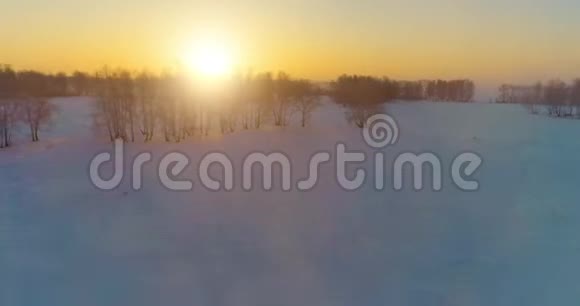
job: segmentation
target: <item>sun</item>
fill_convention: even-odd
[[[231,73],[233,68],[231,49],[223,42],[212,40],[205,40],[203,41],[199,41],[191,46],[186,52],[185,57],[186,63],[193,72],[204,77],[220,77],[225,76]]]

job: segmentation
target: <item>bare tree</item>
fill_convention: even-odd
[[[570,102],[571,104],[574,108],[574,115],[578,117],[578,108],[580,105],[580,79],[577,79],[573,81],[570,92]]]
[[[174,141],[178,142],[184,139],[188,134],[191,129],[190,120],[195,117],[195,108],[191,100],[191,96],[186,89],[187,87],[182,76],[175,74],[166,72],[160,79],[160,94],[158,102],[158,116],[164,136],[166,142]]]
[[[235,89],[235,97],[237,100],[237,109],[240,113],[240,120],[242,128],[246,130],[249,129],[252,123],[253,101],[252,102],[253,86],[253,81],[251,72],[249,72],[245,75],[238,76],[238,83]]]
[[[19,120],[20,109],[20,105],[17,101],[13,100],[4,100],[0,102],[0,148],[8,147],[12,145],[12,131],[14,127]]]
[[[41,73],[33,71],[23,71],[18,73],[19,95],[21,99],[22,106],[21,110],[23,114],[22,118],[29,127],[31,138],[33,142],[39,141],[39,131],[41,126],[49,123],[53,115],[54,105],[49,102],[48,97],[51,93],[51,78]]]
[[[362,128],[364,127],[368,118],[375,114],[380,112],[382,108],[381,104],[387,100],[382,81],[376,78],[368,76],[354,76],[343,75],[336,81],[332,83],[333,93],[333,97],[336,102],[347,107],[348,111],[346,114],[348,122],[353,122],[357,127]]]
[[[563,108],[567,101],[567,85],[560,80],[552,80],[546,85],[544,94],[545,96],[545,100],[548,105],[548,110],[550,115],[554,115],[559,117],[564,115]]]
[[[34,98],[25,100],[23,105],[24,119],[29,126],[32,141],[35,142],[39,141],[39,131],[42,125],[50,123],[55,108],[53,104],[51,104],[47,98]]]
[[[273,102],[272,111],[274,119],[274,124],[277,126],[286,126],[288,122],[290,114],[290,110],[293,86],[293,81],[288,74],[283,72],[279,72],[274,84],[274,99],[271,101]]]
[[[19,106],[15,100],[18,94],[17,89],[17,80],[16,73],[9,65],[0,65],[0,148],[4,148],[11,145],[11,130],[17,120],[18,110],[18,106]]]
[[[111,141],[118,139],[128,140],[126,130],[126,124],[123,103],[121,103],[122,91],[124,91],[120,88],[119,75],[117,72],[113,72],[106,67],[97,72],[96,77],[96,88],[98,115],[96,122],[99,126],[104,125],[107,130]]]
[[[140,107],[139,114],[141,123],[140,126],[140,130],[145,142],[151,141],[154,135],[156,118],[155,111],[155,103],[158,93],[158,80],[153,76],[146,72],[142,72],[135,80],[135,90],[136,100]]]
[[[320,106],[320,100],[319,91],[310,81],[304,80],[299,80],[294,82],[295,83],[293,92],[294,102],[294,106],[296,110],[301,116],[301,126],[305,127],[310,120],[311,114],[316,108]]]
[[[251,100],[253,100],[252,107],[252,116],[255,128],[259,129],[266,118],[269,109],[272,105],[275,97],[274,81],[270,73],[265,73],[257,76],[252,83],[251,88]]]
[[[116,98],[121,107],[121,128],[123,131],[128,130],[128,134],[124,131],[125,140],[135,141],[135,136],[136,106],[134,84],[132,76],[130,72],[126,70],[121,70],[117,72],[116,79],[113,86],[117,87],[115,91],[117,95]]]

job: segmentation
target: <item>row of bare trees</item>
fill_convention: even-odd
[[[522,104],[528,107],[532,113],[538,113],[542,107],[547,110],[548,115],[559,117],[578,117],[580,114],[579,110],[580,106],[580,79],[576,79],[570,84],[560,80],[556,79],[543,84],[539,82],[534,85],[525,86],[504,84],[499,89],[499,95],[497,99],[497,103],[507,103]]]
[[[54,110],[54,106],[48,102],[49,97],[57,95],[63,92],[66,85],[66,76],[63,80],[63,75],[48,75],[33,71],[22,71],[16,72],[10,66],[4,65],[0,65],[0,148],[9,147],[12,143],[12,134],[15,127],[21,123],[26,125],[30,132],[31,141],[35,142],[39,140],[39,133],[41,126],[49,123]]]
[[[293,113],[300,115],[300,126],[307,126],[311,114],[319,104],[320,96],[320,89],[309,81],[293,79],[287,74],[281,72],[274,76],[270,73],[237,75],[218,84],[204,84],[179,73],[168,73],[157,75],[145,72],[133,73],[126,70],[112,70],[104,68],[87,80],[87,93],[97,96],[97,110],[96,123],[107,131],[111,140],[119,138],[132,142],[136,140],[139,133],[144,141],[151,141],[158,132],[166,142],[178,142],[195,135],[207,135],[212,127],[217,127],[221,133],[230,133],[238,129],[260,128],[265,121],[270,121],[276,126],[287,126]]]
[[[299,115],[299,124],[303,127],[307,125],[313,112],[320,104],[320,100],[323,95],[331,95],[337,103],[347,107],[347,120],[362,128],[368,117],[380,111],[383,103],[393,99],[411,100],[428,98],[430,84],[439,85],[442,92],[434,91],[443,100],[470,101],[473,95],[474,87],[473,82],[467,80],[451,81],[397,81],[386,78],[377,78],[369,76],[345,75],[332,82],[329,89],[324,90],[307,80],[295,79],[283,72],[276,74],[268,73],[237,75],[221,83],[218,90],[208,91],[206,83],[196,88],[193,81],[186,76],[178,73],[166,73],[162,75],[155,75],[144,72],[140,73],[131,73],[125,70],[110,70],[105,68],[95,74],[94,78],[84,77],[77,73],[71,77],[75,80],[71,88],[80,88],[98,97],[99,115],[98,124],[107,128],[110,139],[122,138],[128,141],[135,141],[135,131],[140,131],[145,141],[151,141],[157,130],[165,140],[178,142],[196,134],[207,135],[211,127],[217,125],[222,133],[230,133],[238,129],[260,129],[265,121],[269,121],[275,126],[288,126],[293,115]],[[416,85],[422,90],[419,96],[408,97],[405,88]]]
[[[49,121],[54,109],[48,101],[48,97],[71,95],[96,97],[95,124],[108,134],[111,140],[120,138],[132,142],[140,138],[147,143],[157,136],[168,142],[178,142],[195,135],[209,135],[210,129],[215,128],[225,134],[236,130],[259,129],[267,122],[280,127],[290,125],[292,116],[297,116],[299,125],[303,127],[308,124],[315,109],[320,105],[321,97],[330,96],[339,104],[347,109],[347,120],[362,128],[368,117],[382,110],[383,103],[393,100],[416,100],[471,101],[475,87],[471,80],[440,80],[400,81],[369,76],[343,75],[324,89],[308,80],[296,79],[283,72],[276,73],[238,74],[217,84],[194,80],[183,73],[169,72],[159,74],[104,68],[92,74],[77,71],[68,76],[61,73],[53,75],[30,71],[15,71],[7,66],[1,66],[0,74],[0,147],[10,146],[11,131],[19,121],[28,124],[32,141],[38,141],[40,127]]]

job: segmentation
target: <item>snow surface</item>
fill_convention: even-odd
[[[552,119],[528,114],[524,108],[512,105],[429,103],[397,103],[386,108],[399,122],[401,133],[399,144],[384,151],[390,158],[403,151],[438,153],[445,165],[444,190],[415,192],[409,186],[403,191],[375,191],[370,180],[359,191],[345,192],[336,184],[330,165],[321,166],[322,181],[310,192],[282,192],[277,184],[274,191],[254,191],[211,192],[200,186],[193,163],[186,172],[196,185],[192,192],[172,192],[161,186],[155,173],[155,162],[145,167],[144,189],[134,192],[126,179],[121,187],[107,193],[91,186],[87,169],[92,155],[112,148],[105,142],[91,141],[91,99],[81,98],[54,99],[61,110],[52,128],[40,135],[42,142],[32,145],[20,140],[16,147],[0,152],[0,306],[205,305],[260,305],[269,306],[300,305],[576,305],[580,299],[580,190],[580,121]],[[350,149],[372,151],[363,144],[359,130],[346,124],[342,110],[328,103],[316,113],[312,127],[237,132],[223,137],[198,138],[179,144],[132,144],[127,147],[127,156],[150,150],[158,160],[164,152],[179,150],[197,161],[208,151],[228,152],[239,168],[244,155],[254,150],[286,152],[293,160],[294,177],[304,177],[309,155],[344,141]],[[460,192],[447,174],[451,159],[464,150],[479,152],[485,161],[476,176],[481,186],[477,192]],[[371,170],[370,162],[361,166]]]

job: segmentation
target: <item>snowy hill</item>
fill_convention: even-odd
[[[33,145],[20,141],[16,147],[0,152],[0,305],[14,306],[35,305],[83,306],[100,305],[322,305],[576,305],[580,297],[580,276],[579,200],[580,162],[580,121],[555,119],[531,115],[522,107],[511,105],[435,103],[395,103],[385,109],[399,122],[400,142],[383,150],[389,159],[402,152],[433,152],[444,162],[443,190],[413,191],[410,179],[404,190],[377,191],[369,180],[357,191],[345,191],[337,185],[331,165],[322,166],[318,184],[312,191],[280,191],[280,182],[275,181],[273,191],[245,191],[237,185],[231,192],[213,192],[201,187],[194,163],[189,165],[184,176],[195,182],[193,191],[181,192],[169,191],[160,184],[153,163],[144,167],[143,190],[134,191],[126,179],[118,189],[106,192],[93,187],[87,173],[92,156],[112,148],[108,142],[92,140],[91,99],[71,98],[53,100],[61,109],[53,126],[41,136],[41,143]],[[164,153],[176,150],[197,161],[208,152],[226,152],[238,170],[244,157],[252,151],[283,152],[291,159],[295,177],[306,177],[309,156],[321,150],[332,150],[339,141],[351,149],[374,154],[373,150],[364,144],[360,130],[345,123],[342,110],[328,102],[314,114],[312,127],[241,131],[221,137],[196,138],[179,144],[139,143],[126,145],[126,157],[148,150],[158,161]],[[476,192],[459,191],[448,176],[450,161],[462,151],[478,152],[485,161],[475,176],[481,185]],[[373,167],[368,161],[358,166],[371,172]]]

